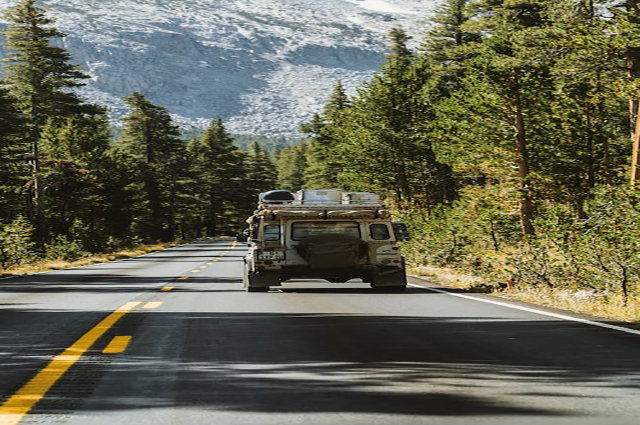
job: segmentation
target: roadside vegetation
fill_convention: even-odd
[[[636,126],[640,93],[640,13],[637,1],[610,2],[586,0],[542,1],[444,0],[417,48],[411,50],[408,36],[400,29],[390,33],[390,54],[378,73],[349,98],[339,83],[325,109],[303,128],[311,137],[306,144],[282,150],[289,158],[277,163],[281,187],[338,187],[381,192],[413,232],[413,240],[403,247],[411,266],[436,278],[478,291],[491,292],[628,320],[639,320],[640,274],[640,195],[637,184],[630,184],[633,143],[640,131]]]
[[[53,256],[48,259],[39,259],[35,258],[30,261],[24,261],[10,266],[6,268],[0,266],[0,277],[15,276],[62,269],[84,266],[135,257],[152,252],[166,249],[179,244],[179,242],[173,242],[169,243],[161,243],[141,245],[135,246],[127,249],[123,249],[110,253],[101,254],[79,253],[75,256],[71,258],[65,255]]]

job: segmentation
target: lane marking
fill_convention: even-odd
[[[132,336],[115,336],[105,349],[102,352],[106,354],[116,354],[124,352],[132,338]]]
[[[160,301],[156,301],[154,302],[148,302],[141,308],[146,309],[154,309],[159,307],[164,303]]]
[[[200,267],[199,265],[200,269],[204,269],[208,267],[205,265],[201,266]]]
[[[114,326],[118,320],[138,306],[142,302],[128,302],[109,315],[59,355],[54,357],[48,365],[26,384],[8,399],[0,408],[0,425],[17,425],[36,403],[42,399],[51,388],[82,356],[104,333]]]
[[[189,279],[189,276],[182,276],[177,279],[184,280]]]
[[[532,313],[560,319],[577,322],[585,324],[599,327],[623,332],[636,335],[640,335],[640,330],[638,330],[610,324],[583,319],[566,315],[549,312],[542,310],[520,306],[503,302],[486,299],[477,298],[472,296],[450,292],[434,288],[409,283],[408,286],[414,287],[452,296],[471,300],[510,308]]]
[[[198,269],[194,269],[196,270],[191,270],[192,273],[197,273],[201,271]]]
[[[160,289],[162,291],[170,291],[174,289],[174,287],[170,286],[166,286]]]

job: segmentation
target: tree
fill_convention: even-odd
[[[517,35],[522,33],[526,28],[541,27],[544,23],[541,1],[508,2],[487,0],[476,3],[481,12],[487,30],[491,33],[478,48],[477,56],[469,61],[468,75],[465,88],[468,94],[475,93],[473,97],[477,103],[472,104],[457,97],[454,101],[464,110],[463,115],[474,114],[467,106],[477,110],[493,109],[497,113],[489,119],[502,118],[503,122],[514,131],[513,146],[514,157],[518,170],[518,179],[520,188],[519,211],[523,235],[535,235],[533,191],[531,175],[531,136],[526,118],[529,112],[541,107],[546,98],[542,93],[549,93],[549,72],[547,63],[533,62],[517,48]]]
[[[422,63],[415,60],[414,54],[406,47],[407,37],[400,29],[390,32],[391,50],[380,72],[373,77],[372,81],[359,90],[350,107],[344,111],[345,117],[341,122],[341,130],[335,133],[338,140],[337,154],[347,164],[339,179],[347,187],[359,190],[385,190],[398,202],[419,204],[428,208],[432,205],[449,200],[453,197],[450,169],[436,160],[429,133],[424,130],[433,112],[421,93],[431,76],[427,69],[421,67]]]
[[[20,212],[20,193],[24,185],[24,173],[22,165],[25,154],[28,148],[22,141],[23,126],[24,122],[14,99],[5,88],[0,86],[0,210],[0,221],[12,218]]]
[[[293,191],[297,191],[304,187],[304,172],[307,167],[307,157],[308,143],[301,143],[297,145],[285,147],[276,158],[275,163],[277,171],[277,178],[276,185],[278,189]]]
[[[31,215],[36,225],[36,237],[43,242],[45,235],[43,189],[40,180],[40,143],[41,130],[48,120],[78,114],[99,112],[91,105],[87,105],[69,89],[81,86],[81,80],[88,78],[77,66],[69,64],[70,56],[66,50],[51,43],[52,39],[61,38],[66,36],[52,26],[54,20],[45,16],[45,11],[35,6],[35,0],[23,0],[13,8],[5,12],[4,17],[10,22],[4,31],[8,56],[3,61],[9,63],[5,68],[5,79],[12,94],[16,99],[18,106],[25,116],[26,138],[31,147],[31,157],[33,180],[33,209]]]
[[[325,106],[322,114],[314,114],[310,122],[301,125],[301,131],[312,136],[309,142],[309,146],[306,152],[306,157],[307,166],[304,171],[304,188],[314,189],[333,188],[338,187],[338,175],[342,167],[340,159],[335,152],[339,128],[340,128],[346,111],[350,103],[342,82],[338,81],[334,88],[329,100]]]
[[[214,119],[210,124],[202,138],[193,140],[189,145],[189,150],[194,162],[194,169],[201,186],[201,217],[205,233],[209,236],[217,236],[228,223],[224,223],[235,207],[242,203],[244,189],[241,187],[242,167],[242,157],[234,145],[232,137],[226,130],[222,119]]]
[[[132,183],[138,186],[139,195],[135,223],[139,233],[152,240],[168,240],[174,237],[176,230],[176,216],[177,198],[184,169],[183,158],[185,154],[184,142],[178,138],[179,132],[166,109],[150,102],[140,93],[134,92],[125,99],[132,112],[123,119],[124,125],[121,137],[117,144],[118,149],[130,158],[135,179]]]

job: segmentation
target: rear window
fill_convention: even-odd
[[[292,230],[292,240],[302,240],[309,236],[331,233],[336,233],[348,235],[360,238],[360,230],[357,222],[317,221],[312,221],[308,222],[299,222],[293,223]]]
[[[371,238],[374,240],[388,240],[390,237],[390,233],[388,228],[386,224],[371,224],[370,226],[370,230]]]
[[[278,225],[268,225],[264,226],[264,240],[267,241],[279,241],[280,239],[280,226]]]

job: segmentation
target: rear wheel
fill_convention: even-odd
[[[343,283],[347,281],[347,279],[343,278],[327,278],[326,280],[332,283]]]
[[[270,288],[268,287],[251,287],[251,286],[246,288],[247,292],[268,292]]]
[[[399,292],[403,292],[405,291],[407,287],[406,285],[402,285],[384,286],[371,285],[372,289],[376,292],[395,292],[395,293]]]

